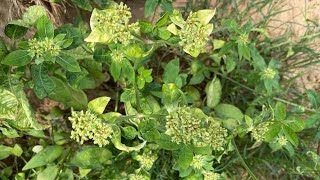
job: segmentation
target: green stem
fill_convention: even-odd
[[[139,91],[137,85],[137,77],[136,73],[137,67],[139,61],[137,61],[139,60],[135,61],[134,66],[135,76],[133,84],[136,98],[137,110],[139,112],[141,112],[141,109],[139,95]]]
[[[250,175],[252,178],[252,179],[257,180],[256,176],[254,174],[247,165],[241,155],[238,149],[234,140],[233,138],[232,141],[233,144],[237,155],[240,160],[241,163]]]
[[[223,74],[216,71],[211,68],[209,68],[209,70],[215,73],[223,78],[224,78],[238,85],[239,86],[252,92],[256,95],[260,96],[264,96],[265,98],[265,95],[257,94],[254,89],[251,88],[236,81],[224,75]],[[279,101],[289,105],[297,107],[301,107],[301,105],[285,100],[277,97],[273,97],[273,100]],[[312,109],[305,107],[304,108],[305,110],[311,112],[315,113],[319,113],[319,112],[313,109]]]

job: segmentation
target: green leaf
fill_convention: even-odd
[[[193,154],[192,149],[188,146],[186,145],[182,147],[179,151],[178,165],[183,169],[184,169],[188,168],[191,163],[193,159]]]
[[[73,171],[70,169],[65,169],[64,172],[60,172],[59,177],[58,179],[69,180],[74,180],[74,178]]]
[[[283,125],[282,128],[283,132],[285,135],[285,136],[289,141],[290,142],[295,146],[298,146],[298,137],[294,131],[288,126],[287,125]]]
[[[179,59],[177,58],[172,60],[166,65],[166,66],[164,70],[163,77],[163,79],[164,83],[168,84],[169,83],[174,83],[175,79],[178,77],[180,67],[179,64]]]
[[[219,78],[215,77],[211,82],[208,82],[209,85],[207,91],[206,89],[207,99],[207,105],[209,108],[213,108],[219,104],[221,97],[222,91],[222,87]]]
[[[144,33],[148,33],[152,32],[153,28],[152,24],[150,22],[146,21],[139,21],[139,23],[140,31]]]
[[[137,151],[141,149],[146,145],[146,141],[143,142],[135,146],[131,147],[127,146],[121,142],[121,131],[119,127],[118,126],[114,126],[114,130],[113,135],[111,140],[115,147],[119,150],[121,150],[127,152],[133,151]]]
[[[55,88],[55,84],[48,74],[48,70],[47,66],[42,63],[42,64],[37,65],[33,65],[31,66],[32,78],[35,86],[34,88],[35,94],[36,94],[38,98],[42,99],[50,94]]]
[[[173,24],[170,24],[167,28],[168,31],[175,35],[178,35],[178,30],[175,24],[171,23]]]
[[[37,20],[37,22],[36,26],[38,31],[37,32],[38,37],[41,39],[43,39],[47,37],[47,38],[52,39],[54,36],[54,27],[52,23],[48,17],[47,16],[43,16]]]
[[[37,179],[38,180],[55,180],[55,179],[58,174],[59,170],[59,166],[57,165],[52,165],[54,166],[49,166],[45,169],[39,173],[38,172]]]
[[[28,7],[28,8],[24,14],[23,13],[22,21],[30,26],[33,26],[39,18],[44,17],[42,16],[46,16],[46,8],[45,10],[44,6],[36,5],[35,5]]]
[[[248,60],[252,59],[251,58],[251,56],[249,48],[247,44],[242,43],[238,43],[238,51],[240,59],[242,59],[242,57],[243,57]]]
[[[155,27],[160,27],[164,26],[167,22],[169,17],[169,15],[166,11],[166,13],[162,15],[162,17],[158,20],[157,21],[155,25],[157,26]]]
[[[72,44],[65,49],[72,49],[77,47],[84,43],[84,38],[82,34],[80,29],[72,26],[72,24],[66,24],[62,26],[60,26],[57,30],[56,28],[55,33],[56,35],[61,34],[66,34],[65,39],[72,39]]]
[[[130,58],[134,58],[138,59],[144,57],[145,54],[141,46],[142,45],[140,45],[136,43],[134,44],[130,44],[130,46],[127,46],[122,49],[122,51],[126,56]]]
[[[132,140],[138,135],[138,133],[136,129],[132,126],[126,126],[128,127],[124,127],[120,128],[122,129],[123,134],[122,136],[127,139]]]
[[[181,28],[183,28],[183,24],[184,22],[181,12],[175,9],[174,9],[173,13],[169,16],[171,21],[176,25],[180,27]]]
[[[26,165],[22,168],[23,171],[43,166],[53,162],[55,160],[61,155],[63,151],[63,147],[61,146],[53,145],[55,146],[48,146],[41,151],[30,159]]]
[[[23,149],[17,144],[16,143],[12,150],[12,152],[15,156],[20,157],[22,155],[23,151]]]
[[[224,46],[225,42],[226,41],[215,39],[213,39],[213,46],[215,50],[218,49],[222,48]]]
[[[301,117],[295,116],[291,116],[287,118],[285,122],[287,126],[288,125],[294,132],[299,132],[303,130],[305,127],[305,121],[300,118]]]
[[[285,120],[286,116],[286,105],[280,102],[277,102],[274,110],[275,112],[274,111],[275,115],[275,119],[278,121],[282,121]]]
[[[203,9],[205,10],[200,10],[196,12],[196,15],[199,19],[201,24],[204,26],[208,24],[215,14],[216,10],[214,9],[215,10],[207,9]]]
[[[121,71],[121,63],[116,61],[112,61],[111,65],[109,70],[115,82],[116,81],[120,79]]]
[[[70,161],[70,165],[73,166],[79,167],[85,169],[98,169],[103,168],[103,165],[106,164],[108,160],[112,157],[112,152],[107,149],[94,146],[84,146],[74,155]]]
[[[85,109],[87,108],[87,104],[88,102],[86,94],[81,90],[73,88],[68,84],[64,82],[58,78],[54,77],[51,78],[56,85],[54,89],[49,95],[48,97],[53,100],[56,101],[64,103],[66,109],[67,108],[73,107],[76,110],[80,110]]]
[[[121,64],[122,68],[122,72],[123,76],[127,78],[130,82],[134,82],[135,78],[135,72],[133,67],[129,60],[125,59],[123,60],[122,60]]]
[[[234,106],[235,105],[227,104],[220,104],[214,108],[215,112],[216,112],[217,116],[227,119],[228,118],[234,119],[238,121],[240,121],[242,120],[244,116],[240,109]]]
[[[317,91],[311,90],[306,90],[306,92],[308,99],[310,102],[313,108],[316,109],[320,108],[320,93],[315,92]]]
[[[265,137],[266,140],[269,141],[273,139],[278,136],[278,135],[281,130],[281,124],[279,123],[275,123],[271,125],[267,128],[270,129],[266,132]]]
[[[0,100],[1,98],[0,105],[0,119],[15,119],[17,110],[18,110],[18,103],[19,103],[15,95],[9,91],[8,91],[4,89],[0,88]]]
[[[0,160],[4,159],[8,157],[12,154],[12,150],[13,148],[8,146],[0,145]]]
[[[160,147],[160,148],[171,151],[173,150],[177,150],[181,148],[181,146],[173,142],[172,143],[171,137],[163,133],[162,133],[159,139],[156,140],[156,142]]]
[[[60,53],[56,58],[56,62],[62,66],[62,67],[68,71],[73,72],[80,72],[81,70],[79,64],[76,59],[71,56],[68,55],[64,53]]]
[[[311,116],[304,120],[305,125],[305,129],[307,129],[312,128],[315,124],[316,126],[317,122],[320,122],[320,113],[318,113],[311,115]]]
[[[172,3],[172,1],[169,2],[168,0],[161,0],[160,6],[163,11],[166,12],[172,13],[174,9]]]
[[[166,27],[162,27],[158,28],[158,32],[157,30],[158,33],[157,33],[160,38],[164,40],[168,40],[171,36],[170,30],[169,32]]]
[[[13,51],[6,56],[3,61],[0,62],[3,64],[13,66],[24,66],[31,62],[32,59],[27,50],[15,50],[17,51]]]
[[[14,121],[7,121],[10,125],[16,128],[21,129],[30,129],[30,128],[38,130],[46,128],[47,127],[38,123],[35,117],[35,114],[32,109],[29,103],[25,93],[23,89],[19,87],[19,88],[16,86],[12,86],[13,92],[17,98],[19,102],[19,107],[20,111],[18,111],[16,118]]]
[[[144,15],[145,17],[149,17],[150,15],[156,11],[156,7],[158,6],[159,2],[159,0],[146,0],[144,7]]]
[[[27,27],[19,25],[19,23],[11,22],[10,23],[6,25],[4,31],[5,35],[11,39],[11,40],[15,40],[21,37],[26,34],[26,33],[28,29]]]
[[[104,111],[111,98],[109,97],[100,97],[98,98],[97,98],[93,100],[88,103],[88,108],[93,111],[99,114],[102,114]]]
[[[74,3],[76,5],[80,8],[84,10],[91,11],[92,11],[92,7],[89,0],[72,0]]]

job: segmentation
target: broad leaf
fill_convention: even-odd
[[[59,166],[57,165],[52,165],[54,166],[49,166],[38,174],[37,176],[37,180],[55,180],[55,179],[58,174],[59,170]]]
[[[41,39],[47,38],[52,39],[54,36],[54,27],[52,23],[48,17],[47,16],[43,16],[37,20],[37,22],[36,26],[38,31],[37,32],[37,36]]]
[[[235,105],[227,104],[220,104],[214,108],[215,112],[216,112],[217,116],[224,118],[230,118],[234,119],[238,121],[240,121],[242,120],[244,116],[240,109],[234,106]]]
[[[87,108],[87,97],[83,91],[72,87],[70,85],[55,77],[51,77],[53,81],[56,85],[54,89],[49,95],[48,97],[53,100],[64,103],[66,109],[72,107],[76,110],[85,109]]]
[[[91,11],[92,11],[92,7],[89,0],[73,0],[74,4],[78,6],[80,8],[84,10]]]
[[[156,7],[158,6],[159,0],[146,0],[144,7],[144,16],[147,17],[149,16],[156,11]]]
[[[282,102],[277,102],[274,110],[275,112],[274,111],[275,115],[275,120],[280,121],[281,121],[285,120],[286,116],[286,108],[285,104],[281,103]]]
[[[43,7],[45,6],[35,5],[33,6],[28,7],[27,11],[24,13],[22,17],[22,21],[30,26],[33,26],[39,18],[44,17],[42,16],[46,16],[46,9]]]
[[[163,148],[163,149],[172,151],[173,150],[177,150],[181,148],[181,146],[173,142],[172,143],[171,137],[165,134],[161,134],[160,138],[156,140],[156,143],[161,147],[159,148]]]
[[[118,126],[114,126],[113,129],[114,130],[113,135],[111,140],[115,147],[119,150],[121,150],[127,152],[133,151],[137,151],[141,149],[146,145],[146,141],[143,142],[135,146],[131,147],[127,146],[121,142],[121,131],[119,127]]]
[[[182,147],[179,151],[178,165],[183,169],[186,169],[191,163],[193,159],[193,154],[192,149],[188,146],[186,145]]]
[[[269,141],[273,139],[278,136],[278,135],[281,130],[281,124],[279,123],[275,123],[271,125],[267,128],[270,129],[266,132],[265,137],[266,140]]]
[[[104,111],[111,98],[109,97],[100,97],[98,98],[97,98],[93,100],[88,103],[88,108],[93,111],[99,114],[102,114]]]
[[[219,104],[221,97],[222,91],[222,87],[219,78],[216,77],[210,82],[209,83],[208,89],[206,90],[207,98],[207,105],[209,108],[213,108],[217,105]]]
[[[84,37],[83,37],[80,29],[72,26],[71,24],[64,24],[66,25],[60,26],[57,30],[56,28],[55,33],[56,35],[61,34],[66,34],[65,39],[71,38],[72,40],[72,44],[68,47],[65,49],[71,49],[75,48],[79,46],[83,43],[84,43]]]
[[[68,55],[64,53],[60,53],[56,58],[56,62],[60,64],[62,67],[68,71],[73,72],[80,72],[81,70],[79,64],[76,59],[71,56]]]
[[[288,140],[290,142],[295,146],[298,146],[298,136],[296,134],[289,126],[283,125],[282,128],[283,132],[285,135],[285,136]]]
[[[85,146],[80,149],[70,161],[70,165],[73,166],[79,167],[85,169],[96,169],[103,168],[103,165],[106,164],[108,160],[112,157],[112,153],[107,149],[94,146]]]
[[[29,54],[27,50],[15,50],[17,51],[13,51],[7,55],[1,63],[4,64],[12,66],[24,66],[30,63],[32,59],[32,58]]]
[[[166,66],[164,70],[163,76],[163,80],[166,84],[175,82],[175,80],[178,76],[180,68],[179,65],[179,59],[177,58],[172,60],[166,65]]]
[[[9,91],[8,91],[4,89],[0,88],[0,119],[15,119],[18,107],[18,103],[19,103],[15,95]]]
[[[216,10],[214,9],[215,10],[207,9],[203,9],[205,10],[200,10],[196,12],[196,15],[199,19],[201,24],[204,26],[208,24],[215,14]]]
[[[26,34],[26,33],[28,29],[28,28],[22,25],[19,24],[21,23],[16,23],[21,21],[14,21],[12,22],[11,22],[5,26],[4,32],[6,36],[10,38],[12,40],[16,40],[16,39],[21,37]]]
[[[35,86],[34,88],[35,94],[36,94],[38,98],[42,99],[47,96],[54,90],[55,86],[55,84],[48,74],[48,69],[46,65],[42,63],[42,64],[37,65],[33,65],[31,66],[32,78]]]
[[[26,165],[22,168],[23,171],[43,166],[53,162],[55,160],[61,155],[63,151],[63,147],[61,146],[53,145],[55,146],[48,146],[41,151],[30,159]]]

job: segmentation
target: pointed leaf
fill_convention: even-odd
[[[200,22],[203,26],[207,25],[211,19],[212,19],[215,14],[216,10],[214,9],[215,10],[207,9],[203,9],[205,10],[200,10],[196,12],[197,17],[199,18]]]
[[[193,159],[193,154],[192,149],[188,146],[186,145],[184,146],[180,149],[179,154],[178,162],[179,166],[183,169],[186,169],[191,163]]]
[[[274,111],[275,115],[275,119],[278,121],[281,121],[285,119],[286,117],[286,105],[280,102],[277,102],[274,110],[275,112]]]
[[[43,39],[47,37],[47,38],[52,39],[54,36],[54,27],[52,23],[48,17],[47,16],[43,16],[37,20],[37,22],[36,26],[38,31],[37,32],[38,37],[41,39]]]
[[[281,124],[279,123],[275,123],[271,125],[267,128],[270,129],[266,132],[265,137],[266,140],[269,141],[273,139],[278,136],[278,135],[281,130]]]
[[[221,97],[222,91],[222,87],[219,78],[215,77],[210,83],[209,81],[209,86],[207,90],[206,89],[207,99],[207,105],[209,108],[213,108],[217,105],[219,104]]]
[[[42,63],[43,64],[36,65],[32,65],[31,67],[32,77],[34,84],[35,85],[34,90],[38,98],[42,99],[47,96],[54,90],[55,86],[54,82],[53,81],[49,76],[48,74],[48,70],[47,66]]]
[[[298,146],[298,136],[296,134],[289,126],[283,125],[282,128],[286,138],[290,141],[288,142],[291,142],[294,146]]]
[[[0,119],[14,119],[16,116],[17,111],[18,107],[18,103],[19,103],[15,95],[9,91],[8,91],[4,89],[0,88]]]
[[[23,171],[34,168],[43,166],[53,162],[55,160],[61,155],[63,151],[63,148],[64,147],[55,145],[56,146],[48,146],[41,151],[30,159],[26,165],[22,168]]]
[[[27,50],[15,50],[17,51],[13,51],[7,55],[1,63],[4,64],[12,66],[24,66],[31,62],[32,59]]]
[[[56,62],[62,66],[62,67],[68,71],[73,72],[80,72],[81,70],[79,64],[76,59],[71,56],[68,55],[64,53],[60,53],[56,58]]]
[[[111,98],[109,97],[100,97],[98,98],[97,98],[93,100],[88,103],[88,108],[93,111],[99,114],[102,114],[104,111]]]
[[[164,70],[163,77],[163,79],[164,83],[168,84],[169,83],[173,83],[178,76],[180,68],[179,65],[179,59],[177,58],[172,60],[166,65],[166,66]]]

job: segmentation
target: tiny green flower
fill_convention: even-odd
[[[111,52],[111,56],[112,60],[119,62],[121,62],[125,57],[123,53],[119,50],[116,49]]]
[[[94,140],[94,144],[98,144],[101,147],[106,145],[109,144],[108,138],[110,138],[111,137],[113,132],[112,127],[105,123],[95,114],[90,111],[79,111],[81,112],[72,111],[72,116],[68,118],[71,121],[73,130],[71,132],[71,138],[75,140],[81,144],[85,141],[86,141],[90,139]]]
[[[264,141],[266,132],[270,129],[268,127],[271,123],[269,122],[265,122],[267,123],[261,123],[252,130],[252,136],[257,142],[261,142]]]
[[[151,179],[147,177],[142,175],[134,174],[130,174],[129,176],[129,180],[148,180]]]
[[[53,56],[57,56],[60,53],[61,49],[57,44],[56,45],[53,39],[49,39],[46,37],[45,39],[40,41],[35,39],[30,39],[28,42],[29,47],[28,51],[30,55],[30,56],[34,57],[39,58],[45,55],[46,54]]]
[[[287,140],[286,137],[282,136],[281,136],[277,138],[277,141],[279,145],[283,146],[287,144]]]
[[[250,42],[249,37],[249,35],[245,33],[244,33],[240,35],[238,41],[240,43],[244,44],[248,44]]]
[[[136,156],[136,160],[138,160],[140,162],[141,168],[145,168],[146,170],[150,170],[152,167],[154,162],[157,160],[158,156],[155,154],[148,154],[144,153],[143,155],[138,155]]]
[[[204,180],[219,180],[221,177],[221,175],[217,173],[209,171],[208,171],[203,174],[204,176]]]
[[[193,158],[193,159],[190,165],[191,166],[195,169],[199,170],[200,169],[204,166],[205,162],[205,160],[204,156],[200,155],[195,155]]]
[[[270,68],[265,68],[262,73],[261,75],[263,79],[273,79],[277,73],[276,72],[276,71]]]

